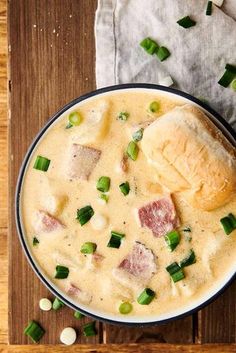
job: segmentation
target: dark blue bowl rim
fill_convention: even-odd
[[[85,315],[110,324],[128,326],[142,327],[146,326],[161,325],[171,321],[183,318],[200,310],[212,302],[217,298],[226,290],[236,277],[234,273],[231,277],[220,290],[207,300],[198,306],[179,315],[174,316],[167,319],[161,320],[142,322],[127,322],[101,317],[82,309],[70,302],[65,298],[54,288],[51,285],[39,270],[30,253],[26,242],[23,233],[20,220],[20,196],[25,170],[28,162],[35,147],[39,140],[52,123],[57,119],[67,110],[76,104],[84,100],[103,93],[128,89],[136,89],[136,88],[162,91],[171,93],[178,96],[185,98],[199,105],[214,117],[216,121],[220,122],[231,136],[234,143],[236,146],[236,133],[230,125],[213,109],[204,102],[192,96],[185,92],[172,88],[154,84],[138,83],[129,83],[127,84],[123,84],[105,87],[87,93],[73,100],[64,106],[49,119],[49,120],[39,132],[30,146],[25,156],[20,169],[16,187],[15,202],[15,215],[17,232],[26,257],[37,276],[52,293],[75,311],[79,311]]]

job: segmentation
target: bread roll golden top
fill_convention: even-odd
[[[222,206],[230,200],[236,189],[236,154],[235,149],[219,130],[201,110],[189,104],[175,108],[159,118],[145,129],[141,145],[142,150],[149,161],[156,169],[161,183],[173,192],[181,192],[183,196],[193,207],[208,211]]]

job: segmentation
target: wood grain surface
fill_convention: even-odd
[[[109,353],[113,352],[122,353],[236,353],[236,345],[224,345],[226,344],[218,345],[182,345],[158,344],[110,344],[108,345],[76,345],[69,347],[62,346],[56,345],[45,345],[25,346],[21,345],[15,346],[0,346],[0,353],[30,353],[28,352],[37,353],[55,353],[53,352],[60,353]]]
[[[51,114],[68,101],[81,94],[95,88],[94,73],[94,48],[93,25],[96,0],[26,0],[10,0],[8,11],[8,31],[10,55],[10,72],[9,76],[11,117],[10,124],[10,152],[9,157],[10,173],[9,256],[10,260],[9,275],[9,338],[11,343],[29,343],[22,335],[22,329],[29,319],[34,318],[40,320],[45,328],[50,328],[42,343],[58,343],[58,333],[63,326],[73,325],[79,329],[80,324],[72,319],[72,311],[66,307],[63,312],[42,314],[38,309],[38,300],[43,295],[51,296],[32,272],[22,253],[15,230],[13,212],[13,194],[19,167],[25,152],[34,136]],[[235,345],[178,345],[156,344],[156,342],[180,343],[201,342],[235,342],[235,284],[222,297],[202,311],[200,315],[187,318],[168,325],[146,329],[130,329],[98,324],[99,334],[95,340],[86,340],[79,335],[78,342],[87,343],[69,348],[60,346],[0,346],[0,352],[61,352],[65,351],[72,352],[155,352],[236,352]],[[6,58],[7,54],[6,37],[6,1],[0,0],[0,145],[1,151],[0,192],[0,265],[2,272],[0,278],[0,345],[7,342],[7,226],[7,142],[7,105],[6,91],[7,83]],[[121,343],[138,342],[140,345],[93,345],[101,341],[108,343]],[[57,331],[51,331],[52,326],[57,327]]]

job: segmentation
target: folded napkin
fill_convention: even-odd
[[[230,88],[223,88],[217,82],[223,74],[226,63],[236,64],[236,0],[225,0],[222,8],[213,5],[212,16],[205,16],[207,0],[98,0],[95,23],[96,51],[96,76],[97,88],[117,84],[135,82],[158,83],[162,78],[170,75],[174,82],[174,87],[198,97],[204,98],[216,110],[236,128],[236,93]],[[172,54],[167,60],[160,62],[155,55],[149,55],[140,47],[139,42],[146,37],[151,37],[160,45],[167,47]],[[197,22],[195,26],[188,29],[181,28],[175,21],[188,15]]]

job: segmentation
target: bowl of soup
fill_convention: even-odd
[[[85,314],[108,322],[129,325],[158,324],[181,317],[201,308],[219,295],[233,279],[235,274],[236,236],[236,171],[235,132],[212,108],[188,94],[163,86],[144,84],[127,84],[100,89],[73,100],[53,116],[38,134],[27,152],[20,171],[16,193],[16,221],[20,240],[28,260],[35,272],[52,293],[70,307]]]

